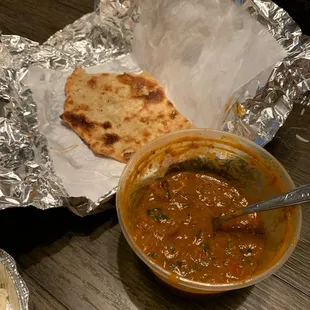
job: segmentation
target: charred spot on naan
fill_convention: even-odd
[[[136,75],[125,73],[121,75],[116,76],[118,77],[116,78],[122,83],[130,86],[135,89],[140,89],[144,87],[151,89],[152,89],[159,85],[158,84],[157,82],[151,79],[143,77],[142,75]]]
[[[151,135],[151,133],[146,129],[144,129],[143,134],[144,137],[150,137]]]
[[[170,118],[173,119],[175,119],[177,117],[177,113],[178,114],[176,110],[173,110],[170,114]]]
[[[90,147],[95,154],[106,156],[113,156],[114,152],[113,148],[106,148],[106,147],[103,142],[100,141],[99,143],[98,141],[91,144]],[[104,149],[104,155],[102,151],[102,150]]]
[[[112,145],[118,141],[120,140],[120,138],[117,134],[111,133],[106,133],[105,135],[104,133],[103,140],[105,145],[107,146]]]
[[[126,73],[117,76],[118,81],[126,85],[130,86],[131,90],[133,96],[139,96],[143,95],[143,91],[144,89],[148,91],[147,93],[152,90],[159,86],[157,82],[150,79],[147,79],[142,76],[138,75],[133,75]]]
[[[87,84],[91,89],[95,89],[97,87],[98,79],[97,77],[93,77],[89,80],[88,80]]]
[[[146,104],[147,103],[154,103],[161,102],[166,98],[164,90],[160,87],[159,86],[157,82],[150,79],[147,79],[142,76],[132,75],[125,73],[123,75],[119,75],[117,76],[118,80],[122,83],[130,86],[131,87],[132,97],[135,98],[143,98]]]
[[[140,97],[144,98],[146,104],[147,103],[158,103],[163,101],[166,97],[162,88],[159,88],[155,90],[148,93],[150,94],[147,95],[143,95]]]
[[[76,127],[81,127],[86,130],[88,130],[92,129],[95,125],[94,123],[88,121],[87,117],[85,115],[81,114],[77,114],[70,112],[64,112],[61,117],[63,120],[67,122],[73,127],[78,126]]]
[[[102,125],[102,126],[104,129],[108,129],[112,128],[112,126],[111,122],[107,121],[105,121]]]

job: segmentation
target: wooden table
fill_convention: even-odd
[[[154,277],[135,255],[123,237],[118,224],[115,209],[85,218],[79,218],[65,209],[42,211],[31,208],[6,210],[1,212],[0,225],[0,246],[16,258],[20,271],[30,290],[30,309],[48,310],[53,309],[61,310],[126,309],[248,309],[280,309],[310,309],[310,207],[305,207],[303,213],[303,229],[297,248],[287,263],[274,275],[256,286],[205,300],[189,300],[173,295],[157,282]],[[44,41],[57,30],[72,22],[84,14],[93,10],[93,0],[0,0],[0,28],[6,34],[19,34],[40,42]],[[310,143],[305,143],[296,139],[296,134],[310,138],[310,108],[305,108],[304,114],[301,113],[303,107],[297,105],[284,126],[267,148],[285,166],[297,185],[310,183]]]

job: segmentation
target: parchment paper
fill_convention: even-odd
[[[199,127],[206,127],[219,128],[225,105],[231,95],[241,87],[260,73],[286,56],[286,52],[263,26],[254,20],[243,7],[237,6],[233,1],[227,0],[213,1],[195,0],[191,1],[183,0],[176,1],[166,0],[156,1],[144,0],[140,22],[135,28],[133,44],[133,52],[141,68],[152,72],[165,86],[172,101],[176,103],[179,109]]]

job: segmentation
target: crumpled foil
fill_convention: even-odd
[[[280,62],[275,65],[269,77],[267,82],[261,85],[259,78],[251,81],[235,94],[231,99],[231,103],[223,121],[222,129],[248,138],[263,146],[272,140],[278,130],[284,123],[292,109],[294,102],[306,104],[309,102],[308,96],[303,96],[310,90],[310,38],[302,33],[300,29],[290,16],[283,10],[270,0],[253,0],[249,1],[237,1],[241,4],[247,5],[250,14],[261,23],[266,26],[279,43],[289,52],[288,56]],[[250,89],[255,89],[254,93]]]
[[[14,260],[10,255],[3,250],[0,249],[0,288],[6,290],[8,295],[7,300],[7,309],[18,310],[28,310],[29,291],[25,283],[19,274]]]
[[[69,206],[71,210],[80,215],[86,215],[102,206],[114,194],[115,190],[105,194],[100,200],[94,203],[84,197],[78,198],[70,198],[62,185],[61,181],[54,172],[45,137],[39,132],[36,111],[36,105],[32,98],[31,91],[22,83],[30,65],[51,69],[67,69],[79,66],[85,67],[100,64],[126,54],[130,53],[134,25],[138,22],[140,11],[140,0],[102,0],[96,11],[83,17],[52,36],[42,45],[20,36],[8,35],[1,35],[0,53],[0,208],[33,205],[41,209],[63,206]],[[256,0],[250,1],[234,0],[240,5],[245,5],[252,16],[267,27],[273,35],[290,53],[284,60],[276,64],[268,78],[257,77],[232,96],[223,121],[221,129],[244,136],[261,145],[268,143],[283,124],[291,110],[294,102],[300,102],[309,88],[310,63],[309,40],[285,11],[269,0]]]

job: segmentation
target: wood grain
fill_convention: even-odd
[[[29,309],[34,310],[66,310],[69,309],[65,307],[56,299],[49,293],[37,282],[30,277],[29,277],[27,273],[23,271],[21,275],[27,284],[28,287],[31,293],[30,296],[29,305]]]
[[[4,34],[15,34],[24,36],[32,40],[42,43],[49,37],[57,31],[63,28],[68,24],[70,24],[85,14],[93,11],[94,5],[92,0],[21,0],[0,0],[0,30],[2,30]]]
[[[297,105],[294,107],[293,111],[288,118],[284,126],[279,131],[275,139],[265,148],[270,152],[282,163],[287,170],[297,186],[310,183],[310,158],[309,154],[310,148],[310,143],[305,143],[297,139],[296,134],[310,140],[310,108]],[[296,249],[290,259],[285,265],[277,274],[279,278],[300,290],[310,297],[310,282],[308,272],[310,265],[310,258],[309,254],[310,246],[310,204],[306,204],[303,210],[303,219],[301,236]]]
[[[230,310],[234,309],[245,310],[259,309],[264,310],[293,310],[310,309],[310,280],[309,276],[310,260],[310,206],[306,205],[303,211],[303,226],[301,236],[295,251],[286,264],[273,276],[251,288],[229,293],[206,299],[187,299],[174,294],[156,280],[155,276],[143,265],[130,248],[121,233],[117,221],[115,210],[111,210],[85,218],[79,218],[65,209],[57,209],[42,211],[31,208],[1,211],[0,224],[0,247],[6,250],[16,258],[21,274],[27,283],[30,291],[30,309],[51,310],[141,309],[201,309]],[[93,0],[0,0],[0,28],[6,34],[18,34],[42,43],[52,34],[85,14],[93,10]],[[301,142],[296,138],[296,134],[310,140],[310,108],[305,108],[304,115],[302,106],[295,106],[285,125],[270,144],[266,148],[284,165],[297,185],[310,183],[310,143]],[[293,16],[307,16],[306,12],[296,11],[296,5],[305,5],[306,1],[297,0],[293,1],[276,0],[285,7],[295,7]],[[307,19],[301,21],[301,25],[309,24]]]
[[[175,296],[161,284],[160,285],[149,270],[140,261],[133,252],[120,232],[120,227],[117,225],[97,235],[96,231],[87,236],[78,236],[69,232],[60,240],[46,247],[34,250],[19,257],[18,261],[24,270],[40,283],[45,290],[53,293],[54,297],[69,309],[196,309],[238,309],[242,310],[259,309],[305,309],[310,308],[310,300],[307,295],[295,289],[277,277],[273,276],[252,288],[226,294],[218,298],[203,300],[189,300]]]

